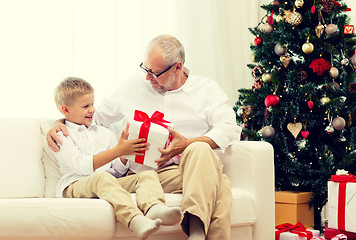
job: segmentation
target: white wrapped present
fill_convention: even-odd
[[[294,225],[289,223],[281,224],[277,226],[276,225],[275,234],[275,240],[306,240],[311,238],[312,237],[319,237],[320,235],[320,231],[318,230],[312,230],[306,229],[299,221],[298,223]]]
[[[331,175],[331,181],[328,182],[328,226],[333,229],[336,229],[356,233],[356,177],[351,174],[347,174]]]
[[[150,117],[145,113],[136,109],[134,119],[130,121],[129,134],[129,139],[146,138],[147,142],[150,143],[149,150],[143,152],[144,156],[134,155],[125,156],[128,160],[132,161],[149,166],[155,169],[158,167],[156,162],[153,162],[161,157],[161,153],[158,149],[167,147],[170,142],[170,134],[166,127],[172,127],[173,125],[169,122],[163,119],[164,115],[163,113],[157,111],[153,113],[151,117]]]

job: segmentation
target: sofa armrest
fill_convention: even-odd
[[[275,210],[274,187],[274,155],[272,145],[266,142],[252,141],[238,141],[229,147],[223,155],[221,151],[217,151],[218,156],[221,158],[224,166],[224,171],[229,177],[231,181],[231,187],[243,189],[250,192],[256,200],[256,208],[257,218],[256,225],[254,229],[254,239],[262,240],[273,239],[274,237]]]

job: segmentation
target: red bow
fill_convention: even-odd
[[[152,114],[151,118],[144,112],[137,110],[135,110],[134,116],[134,120],[136,121],[143,122],[140,128],[140,130],[138,138],[145,138],[147,143],[147,139],[149,131],[151,124],[151,122],[159,125],[165,128],[166,128],[170,127],[164,123],[170,123],[170,122],[163,119],[164,115],[164,114],[158,111],[156,111]],[[136,155],[135,158],[135,162],[142,164],[143,164],[145,155]],[[145,154],[145,151],[140,152],[144,154]],[[170,137],[171,139],[171,134]]]
[[[313,233],[311,231],[307,231],[305,227],[299,222],[298,223],[294,225],[289,223],[287,223],[275,226],[278,231],[275,232],[275,234],[276,240],[279,240],[280,236],[281,233],[286,232],[290,232],[294,234],[296,234],[300,237],[306,237],[308,240],[312,238],[313,237]]]
[[[352,175],[353,174],[349,174],[347,175],[332,175],[331,177],[331,181],[336,182],[356,182],[356,176]]]

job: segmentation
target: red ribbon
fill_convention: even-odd
[[[341,230],[345,231],[345,221],[346,201],[346,191],[347,183],[352,182],[356,182],[356,176],[352,175],[353,174],[349,174],[347,175],[332,175],[331,177],[331,181],[338,182],[339,182],[338,202],[338,229]]]
[[[281,224],[282,225],[277,225],[276,228],[278,231],[275,232],[275,239],[278,240],[280,239],[280,234],[284,232],[290,232],[294,234],[296,234],[300,237],[306,237],[307,239],[308,240],[312,238],[313,237],[313,233],[312,232],[307,230],[299,221],[298,223],[294,225],[289,223]]]
[[[163,119],[164,115],[164,114],[158,111],[154,112],[150,118],[145,112],[144,112],[137,110],[135,110],[134,116],[134,120],[139,122],[143,122],[140,128],[140,130],[138,138],[144,138],[147,140],[144,142],[147,142],[149,131],[151,124],[151,122],[159,125],[165,128],[166,128],[170,127],[164,123],[170,123],[170,122]],[[135,162],[142,164],[143,164],[145,156],[145,150],[140,152],[144,154],[142,155],[136,155],[135,158]],[[170,139],[172,138],[170,134]]]

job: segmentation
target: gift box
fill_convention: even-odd
[[[346,235],[348,240],[356,240],[356,233],[346,231],[330,228],[328,225],[328,223],[325,223],[325,228],[324,235],[326,240],[330,240],[336,236],[340,234],[342,234]]]
[[[320,235],[320,231],[318,230],[311,230],[307,229],[299,222],[294,225],[290,223],[281,224],[276,226],[275,233],[275,240],[308,240],[312,238],[313,237],[319,237]]]
[[[313,207],[310,207],[308,202],[312,196],[312,192],[283,191],[275,192],[275,226],[284,223],[290,223],[295,224],[299,222],[305,226],[308,227],[314,226],[314,211]]]
[[[171,140],[170,132],[166,129],[173,126],[170,122],[163,119],[164,115],[163,113],[157,111],[153,113],[150,118],[146,113],[135,109],[134,119],[130,121],[129,134],[128,140],[129,139],[145,138],[150,145],[149,150],[141,152],[145,155],[140,156],[138,155],[131,155],[125,156],[128,160],[148,166],[156,169],[158,164],[153,162],[162,156],[161,152],[159,152],[158,148],[166,148],[169,144]]]
[[[331,175],[331,181],[328,182],[328,226],[332,229],[336,229],[356,233],[356,177],[350,174],[345,175]]]

